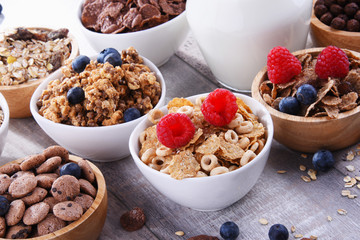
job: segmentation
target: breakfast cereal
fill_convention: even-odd
[[[53,31],[38,29],[31,30],[23,28],[18,28],[13,32],[4,32],[0,38],[0,85],[7,86],[16,85],[48,76],[52,72],[61,67],[66,59],[69,58],[71,51],[71,40],[68,36],[68,30],[66,29],[53,30]]]
[[[83,25],[88,29],[103,33],[121,33],[138,31],[150,28],[159,25],[168,21],[182,13],[185,9],[186,0],[158,0],[160,1],[151,0],[143,1],[145,0],[129,1],[113,1],[89,0],[84,2],[81,18]]]
[[[303,54],[296,57],[301,61],[302,68],[302,72],[296,76],[290,81],[286,83],[280,84],[273,83],[269,80],[263,81],[259,87],[260,93],[267,104],[278,110],[281,99],[290,96],[296,96],[297,90],[302,84],[309,84],[313,86],[317,89],[317,96],[315,102],[309,105],[301,105],[300,113],[299,115],[307,117],[319,117],[326,116],[332,119],[337,118],[340,113],[351,110],[360,105],[360,100],[359,96],[360,92],[360,60],[354,56],[353,56],[351,52],[344,50],[349,59],[350,65],[350,70],[344,78],[340,78],[330,77],[326,79],[319,79],[315,72],[315,68],[317,57],[310,54]]]
[[[0,126],[1,126],[4,120],[4,113],[2,109],[1,108],[0,106]]]
[[[77,220],[88,210],[94,201],[97,193],[96,182],[94,187],[89,181],[85,180],[84,174],[79,175],[79,179],[71,175],[69,171],[61,170],[61,176],[55,172],[53,167],[43,169],[45,173],[38,174],[36,170],[49,160],[54,159],[60,160],[65,159],[62,164],[69,162],[69,155],[68,151],[60,146],[51,146],[43,151],[42,153],[24,158],[24,161],[31,159],[35,156],[41,155],[46,156],[44,161],[39,162],[26,171],[21,171],[21,164],[15,163],[10,164],[0,167],[0,191],[3,211],[5,211],[4,215],[0,217],[0,237],[13,238],[25,238],[44,235],[56,231]],[[81,181],[86,181],[86,193],[80,186]],[[87,171],[93,172],[90,165],[82,163],[87,166]],[[89,188],[92,196],[87,194]],[[61,153],[57,156],[54,156],[55,153]],[[80,173],[81,167],[77,166]]]
[[[154,72],[152,72],[148,66],[144,65],[143,60],[134,48],[131,47],[121,52],[122,65],[114,67],[110,62],[100,63],[96,61],[91,61],[82,73],[76,73],[69,62],[62,70],[63,76],[59,79],[51,81],[43,92],[37,104],[39,109],[39,114],[54,122],[77,126],[104,126],[118,124],[124,122],[124,113],[127,108],[136,108],[143,114],[149,112],[159,101],[161,94],[161,86]],[[71,104],[67,99],[67,92],[74,87],[81,87],[84,92],[85,98],[81,103]]]
[[[194,104],[187,99],[175,98],[167,105],[169,114],[174,113],[185,113],[182,109],[185,106],[187,110],[186,113],[189,117],[194,125],[196,130],[190,141],[184,146],[172,149],[165,146],[159,141],[157,134],[157,124],[148,128],[142,133],[140,138],[141,148],[139,152],[140,159],[149,166],[159,171],[170,175],[171,177],[179,180],[185,178],[211,176],[225,173],[242,167],[252,160],[263,149],[265,142],[265,128],[247,105],[238,98],[236,102],[238,110],[233,120],[225,126],[217,127],[206,121],[201,110],[204,98],[198,98]],[[241,124],[249,125],[249,129],[243,131]]]

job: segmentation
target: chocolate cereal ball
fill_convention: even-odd
[[[339,3],[340,6],[344,6],[349,2],[346,0],[338,0],[336,1],[338,5]]]
[[[336,2],[334,1],[336,0],[324,0],[324,2],[325,6],[329,7]]]
[[[359,5],[360,4],[360,0],[349,0],[350,3],[355,3]]]
[[[356,32],[358,32],[360,29],[360,24],[358,20],[354,19],[350,19],[347,23],[346,28],[347,31]]]
[[[343,7],[339,6],[341,5],[336,4],[332,4],[330,7],[330,12],[335,16],[337,16],[343,13],[344,13]]]
[[[320,5],[324,5],[325,1],[324,3],[324,0],[317,0],[315,4],[315,6]]]
[[[341,14],[336,17],[338,17],[342,19],[346,22],[350,19],[349,18],[346,14]]]
[[[314,9],[315,16],[317,16],[319,18],[324,14],[327,12],[328,12],[328,10],[326,6],[322,4],[318,5],[316,5]]]
[[[352,18],[356,13],[359,9],[358,5],[355,3],[347,3],[349,4],[345,5],[344,10],[346,15],[350,18]]]
[[[333,17],[331,13],[330,12],[326,12],[328,13],[323,14],[320,19],[320,21],[329,26],[331,23],[333,19]]]
[[[331,25],[330,26],[335,29],[339,30],[343,30],[345,28],[346,24],[346,22],[342,19],[338,17],[335,18],[331,21]]]
[[[354,16],[354,20],[355,19],[359,21],[360,21],[360,10],[358,10]]]

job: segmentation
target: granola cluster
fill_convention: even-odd
[[[186,0],[127,0],[129,1],[121,0],[108,1],[98,0],[88,0],[84,3],[81,16],[81,20],[84,26],[88,29],[103,33],[118,33],[133,32],[147,29],[159,25],[168,21],[182,13],[185,9]]]
[[[32,80],[36,80],[45,77],[63,65],[65,60],[71,55],[71,40],[68,36],[68,29],[62,29],[51,31],[40,29],[29,30],[24,28],[19,28],[10,33],[6,32],[1,34],[0,39],[0,86],[17,85]]]
[[[351,54],[351,52],[345,50],[350,62],[350,71],[344,79],[330,77],[324,80],[319,79],[315,72],[316,56],[309,54],[304,54],[297,56],[301,63],[303,69],[301,73],[293,78],[290,82],[282,84],[275,84],[268,80],[263,81],[259,87],[260,93],[267,104],[278,110],[281,99],[290,96],[295,96],[298,88],[304,84],[310,84],[317,89],[317,98],[315,102],[309,105],[302,106],[301,112],[300,116],[311,117],[321,117],[326,116],[332,119],[337,118],[340,113],[351,110],[360,105],[360,60]]]
[[[123,118],[123,114],[125,110],[131,107],[135,107],[143,114],[148,113],[159,101],[161,94],[161,87],[154,72],[151,71],[149,67],[143,64],[143,60],[134,48],[130,48],[122,51],[121,56],[123,64],[114,68],[109,62],[103,64],[92,61],[88,64],[83,72],[77,73],[73,71],[70,62],[62,68],[63,76],[59,79],[51,81],[43,92],[38,101],[39,114],[50,120],[55,122],[77,126],[104,126],[118,124],[124,122]],[[80,103],[72,105],[67,99],[67,92],[74,87],[81,87],[85,93],[85,100]]]
[[[139,154],[141,160],[150,167],[161,172],[168,174],[173,178],[180,180],[186,178],[211,176],[226,173],[242,167],[254,159],[260,152],[263,148],[266,142],[265,134],[266,130],[262,123],[258,122],[258,117],[253,114],[251,110],[241,99],[237,98],[238,110],[235,117],[229,124],[224,127],[217,127],[210,124],[205,120],[201,110],[201,104],[205,98],[198,98],[194,104],[187,99],[179,98],[174,98],[167,106],[169,113],[184,113],[188,115],[196,128],[196,132],[188,144],[182,147],[174,149],[169,148],[161,144],[158,139],[156,132],[156,125],[149,127],[141,134],[140,138],[141,148]],[[152,123],[157,124],[164,114],[159,109],[154,109],[149,113],[148,118]]]

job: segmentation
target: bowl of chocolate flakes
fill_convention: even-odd
[[[312,153],[321,149],[336,150],[348,147],[360,141],[360,53],[339,48],[334,46],[329,46],[325,48],[314,48],[302,50],[291,53],[284,47],[275,47],[268,53],[267,66],[260,71],[255,78],[252,85],[252,97],[262,103],[271,114],[274,124],[274,137],[277,141],[294,150]]]
[[[98,52],[110,46],[120,51],[131,46],[138,50],[139,54],[147,58],[157,66],[164,64],[175,52],[185,39],[188,33],[189,29],[185,14],[185,8],[186,0],[172,1],[167,0],[151,1],[127,1],[126,3],[114,1],[89,0],[91,1],[81,1],[77,12],[76,21],[84,34],[93,48]]]

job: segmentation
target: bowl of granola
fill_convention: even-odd
[[[256,76],[252,85],[252,97],[262,103],[270,113],[274,123],[275,132],[274,137],[277,141],[290,148],[297,151],[313,153],[321,149],[336,150],[348,147],[360,141],[360,67],[360,53],[348,50],[343,50],[333,46],[323,48],[314,48],[297,51],[293,53],[282,51],[282,60],[274,60],[276,55],[275,48],[280,54],[279,47],[275,47],[268,55],[268,63]],[[295,65],[297,70],[281,80],[275,76],[274,72],[280,76],[283,70],[283,76],[290,73],[283,69],[292,69]],[[288,65],[284,63],[282,68],[273,63],[269,64],[270,55],[272,56],[270,61],[277,61],[281,63],[284,59],[292,64]]]
[[[14,160],[0,167],[0,174],[2,179],[1,198],[3,216],[1,223],[0,239],[12,239],[16,238],[37,240],[54,239],[52,240],[73,239],[85,240],[92,239],[97,239],[100,235],[106,219],[108,202],[107,197],[107,191],[105,179],[101,171],[92,163],[80,157],[69,154],[67,150],[60,146],[54,145],[47,148],[40,152]]]
[[[175,52],[184,41],[189,31],[188,25],[185,13],[185,6],[186,0],[172,1],[161,0],[159,1],[127,1],[127,3],[107,1],[92,1],[81,1],[77,13],[75,21],[91,45],[96,51],[100,51],[108,46],[112,46],[118,50],[125,49],[131,46],[138,50],[141,55],[147,58],[157,66],[164,64]]]
[[[108,48],[99,54],[90,58],[81,54],[70,63],[58,70],[41,83],[32,96],[30,104],[31,113],[38,124],[53,140],[74,154],[91,160],[104,162],[118,160],[129,155],[128,140],[131,132],[151,109],[160,107],[164,104],[166,88],[164,80],[161,73],[155,65],[147,59],[139,55],[134,48],[128,48],[120,53],[113,48]]]
[[[7,102],[3,95],[0,92],[0,157],[3,150],[5,144],[8,131],[9,123],[9,110]]]
[[[78,55],[79,49],[76,40],[68,33],[68,29],[60,29],[54,30],[46,28],[20,28],[12,29],[2,33],[0,44],[0,71],[1,75],[0,84],[0,91],[7,100],[9,106],[11,118],[22,118],[31,116],[29,105],[31,96],[35,90],[43,80],[57,69],[62,66],[67,59],[73,59]]]
[[[216,89],[214,92],[192,96],[185,99],[181,98],[175,98],[169,102],[167,106],[150,112],[147,119],[143,120],[133,131],[129,143],[130,151],[135,163],[144,176],[157,191],[178,204],[201,211],[214,211],[223,209],[235,203],[249,192],[261,174],[267,161],[270,151],[273,135],[273,126],[271,118],[266,108],[255,100],[245,95],[232,93],[227,96],[219,93],[219,98],[213,96],[220,92],[227,92],[223,89]],[[226,117],[226,121],[220,120],[222,123],[213,120],[220,117],[212,117],[213,111]],[[206,102],[213,102],[215,107],[210,106]],[[167,131],[171,129],[171,134]]]

